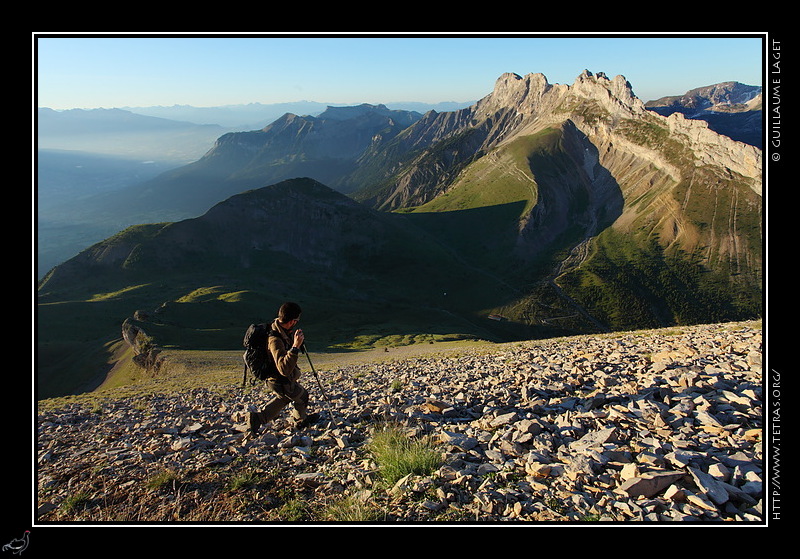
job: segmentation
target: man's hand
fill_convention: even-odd
[[[294,340],[293,347],[298,349],[298,350],[302,349],[302,348],[304,341],[304,336],[303,331],[299,329],[295,331],[294,336]]]

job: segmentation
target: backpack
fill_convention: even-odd
[[[243,340],[243,345],[245,348],[245,352],[243,356],[244,364],[243,382],[242,386],[245,387],[248,369],[256,379],[263,381],[270,377],[275,376],[276,370],[272,356],[268,349],[268,340],[271,335],[274,335],[269,325],[264,323],[258,323],[249,325],[246,331]]]

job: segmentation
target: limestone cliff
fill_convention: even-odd
[[[425,203],[443,192],[464,166],[489,152],[522,136],[528,136],[570,120],[595,145],[605,145],[609,157],[633,157],[647,161],[679,181],[688,171],[679,169],[681,165],[712,166],[724,174],[733,173],[742,177],[756,192],[761,193],[761,150],[713,132],[704,121],[689,120],[678,115],[663,117],[646,109],[643,102],[634,95],[631,86],[622,75],[609,80],[604,74],[584,71],[571,86],[550,84],[542,74],[519,75],[508,73],[499,77],[492,92],[470,108],[454,113],[430,113],[398,137],[386,151],[415,154],[412,159],[385,168],[381,191],[369,190],[360,198],[382,209],[394,209]],[[670,160],[669,143],[675,143],[688,148],[690,160],[685,159],[680,165]],[[632,126],[651,127],[660,138],[637,137],[631,133]],[[373,151],[364,160],[366,166],[379,152]],[[443,163],[447,164],[447,172],[443,172]]]

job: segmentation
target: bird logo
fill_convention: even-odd
[[[3,546],[3,551],[10,551],[15,554],[20,555],[27,547],[29,543],[29,539],[30,531],[26,530],[22,538],[16,538],[11,541]]]

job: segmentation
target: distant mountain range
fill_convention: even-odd
[[[93,383],[87,363],[105,360],[103,347],[119,337],[119,324],[137,309],[159,310],[159,319],[143,326],[159,344],[174,347],[238,347],[242,327],[260,315],[267,319],[283,298],[303,301],[305,328],[327,346],[406,335],[479,337],[498,340],[751,318],[761,314],[763,285],[761,149],[714,132],[706,123],[675,114],[665,117],[645,108],[624,78],[583,72],[572,85],[549,84],[542,74],[500,76],[492,94],[458,111],[417,113],[370,105],[329,109],[315,117],[286,114],[261,130],[223,134],[201,159],[138,184],[87,201],[85,207],[112,208],[120,223],[141,223],[93,246],[51,271],[39,286],[40,377],[52,391],[63,392]],[[72,378],[69,389],[43,379]],[[91,325],[76,329],[77,317]]]
[[[664,116],[679,112],[688,118],[697,119],[706,121],[711,129],[719,133],[760,148],[763,148],[763,130],[762,87],[745,85],[737,82],[726,82],[691,90],[680,96],[666,97],[646,103],[647,108]]]
[[[233,131],[244,131],[260,129],[286,114],[317,116],[335,105],[311,101],[294,102],[269,104],[257,103],[211,107],[196,107],[185,105],[138,107],[121,107],[131,113],[178,121],[185,121],[197,124],[215,124]],[[473,104],[475,100],[467,102],[416,103],[413,102],[383,103],[394,110],[423,113],[431,110],[442,112],[458,110]]]
[[[38,149],[80,151],[130,159],[153,160],[178,166],[197,160],[210,149],[216,139],[227,132],[259,130],[287,114],[315,116],[334,107],[322,103],[307,101],[289,103],[263,104],[257,103],[212,107],[194,107],[189,105],[57,110],[42,108],[37,109],[37,145]],[[431,110],[444,111],[457,110],[472,103],[399,103],[391,107],[398,111],[423,113]]]
[[[294,114],[313,116],[336,108],[321,103],[301,101],[296,103],[235,105],[219,107],[194,107],[182,105],[169,107],[135,107],[108,109],[77,109],[57,111],[41,107],[37,113],[37,186],[38,198],[37,245],[38,277],[84,248],[117,232],[125,226],[154,219],[180,219],[189,215],[179,206],[174,210],[130,217],[118,214],[119,204],[104,196],[126,186],[133,187],[168,170],[195,162],[213,147],[216,140],[227,132],[259,130],[285,115]],[[397,104],[397,111],[420,115],[427,110],[449,110],[463,107],[465,103]],[[204,211],[220,198],[215,197],[209,203],[201,206],[197,213]]]

